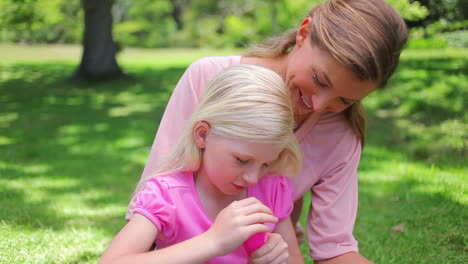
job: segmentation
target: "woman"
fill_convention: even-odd
[[[172,95],[160,124],[143,176],[151,174],[159,160],[166,155],[180,134],[186,121],[194,110],[208,82],[217,73],[226,68],[239,63],[252,64],[272,69],[284,79],[291,94],[294,109],[295,133],[303,153],[303,169],[294,181],[296,192],[296,212],[300,212],[302,197],[308,191],[313,192],[307,224],[307,228],[311,257],[319,264],[347,263],[371,263],[358,253],[357,243],[352,234],[357,211],[357,169],[365,136],[365,119],[360,101],[375,90],[383,88],[397,67],[401,51],[407,41],[407,29],[401,16],[383,0],[336,0],[323,3],[313,8],[297,29],[288,31],[281,36],[266,41],[243,56],[232,56],[203,58],[192,64],[183,75]],[[134,202],[130,202],[128,219],[131,215]]]

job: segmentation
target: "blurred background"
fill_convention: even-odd
[[[256,42],[299,25],[312,6],[323,1],[309,0],[238,0],[234,1],[194,0],[0,0],[0,205],[0,263],[95,263],[112,238],[125,223],[124,216],[131,193],[142,172],[161,117],[172,90],[188,65],[202,56],[240,54]],[[468,2],[464,0],[388,0],[402,15],[410,29],[410,40],[402,54],[399,68],[386,89],[372,94],[363,101],[369,118],[367,138],[359,169],[359,209],[355,232],[362,254],[377,263],[468,263],[468,112],[465,107],[468,96]],[[308,264],[313,262],[308,255],[307,244],[301,246]],[[308,208],[304,207],[301,223],[305,224]]]
[[[200,47],[209,48],[243,47],[253,41],[259,41],[299,24],[313,5],[324,1],[314,0],[238,0],[234,1],[214,0],[119,0],[111,1],[83,1],[89,9],[101,9],[112,14],[114,40],[121,49],[126,47],[167,48],[181,47],[188,48]],[[63,43],[72,44],[82,44],[85,11],[80,0],[0,0],[0,17],[1,29],[0,42],[32,44],[44,43],[51,44]],[[449,46],[463,47],[467,45],[466,31],[468,26],[465,17],[468,11],[468,2],[461,0],[388,0],[400,13],[404,17],[411,29],[411,41],[408,47],[423,48],[441,48]],[[100,21],[105,21],[106,17],[102,16]]]

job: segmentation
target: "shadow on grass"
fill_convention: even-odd
[[[468,150],[468,115],[465,108],[468,95],[467,83],[468,79],[465,73],[468,72],[468,59],[461,57],[455,58],[415,58],[402,60],[398,71],[391,80],[386,90],[377,92],[364,101],[369,119],[368,144],[385,146],[393,150],[408,154],[408,158],[442,167],[455,167],[466,166]]]
[[[369,100],[366,108],[369,119],[368,137],[359,168],[360,173],[359,214],[355,231],[356,237],[359,241],[361,252],[376,263],[465,263],[468,258],[466,251],[468,228],[466,224],[468,207],[450,196],[460,192],[462,196],[466,189],[460,179],[440,179],[448,174],[441,174],[458,167],[458,171],[448,175],[454,177],[467,166],[468,119],[464,107],[468,95],[467,84],[468,59],[461,57],[455,58],[414,58],[402,60],[399,70],[389,83],[389,87],[365,100]],[[431,172],[432,165],[436,167],[436,172]]]
[[[0,177],[0,198],[3,208],[1,217],[4,222],[17,227],[62,229],[70,227],[92,226],[114,234],[116,225],[121,226],[124,221],[123,217],[131,192],[141,173],[159,122],[172,89],[182,74],[184,68],[170,68],[162,69],[140,68],[130,69],[131,80],[100,83],[75,84],[65,80],[75,69],[75,65],[63,64],[19,64],[0,67],[2,74],[0,81]],[[121,209],[106,209],[116,207]]]
[[[363,254],[371,259],[376,263],[465,263],[468,257],[466,252],[468,228],[466,224],[467,214],[467,207],[440,193],[432,193],[420,190],[424,188],[421,182],[410,179],[387,182],[377,182],[366,180],[360,180],[360,209],[355,231],[356,237],[360,243],[360,249]]]

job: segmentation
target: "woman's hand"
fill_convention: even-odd
[[[288,244],[284,240],[280,234],[274,233],[269,233],[267,242],[263,246],[257,250],[253,252],[249,259],[249,264],[284,264],[288,263],[289,254],[288,249]]]
[[[217,216],[213,225],[204,235],[209,237],[208,241],[212,242],[210,246],[214,247],[219,256],[230,253],[240,246],[247,239],[254,234],[262,232],[270,232],[268,225],[261,224],[266,222],[275,223],[279,220],[272,213],[271,209],[264,205],[258,199],[251,197],[239,201],[235,201],[221,211]]]

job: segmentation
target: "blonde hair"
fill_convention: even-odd
[[[400,54],[407,40],[407,28],[405,22],[395,9],[383,0],[331,0],[315,6],[307,15],[312,18],[311,42],[329,53],[339,62],[350,67],[359,79],[376,81],[378,88],[384,88],[391,76],[398,66]],[[277,57],[285,55],[295,46],[297,30],[288,30],[283,35],[269,39],[243,55],[257,57]],[[346,109],[344,113],[352,128],[361,139],[363,145],[365,140],[366,118],[361,103],[356,103]]]
[[[194,134],[194,127],[203,120],[209,124],[211,133],[224,137],[249,142],[274,144],[285,147],[277,158],[269,167],[269,172],[290,176],[298,174],[302,166],[302,159],[300,147],[293,133],[294,118],[289,92],[280,76],[271,70],[254,65],[240,64],[226,69],[215,76],[206,89],[201,100],[174,148],[162,161],[154,173],[148,177],[142,179],[135,190],[134,195],[142,189],[150,177],[182,171],[195,171],[199,169],[202,156],[202,152],[195,143]]]

